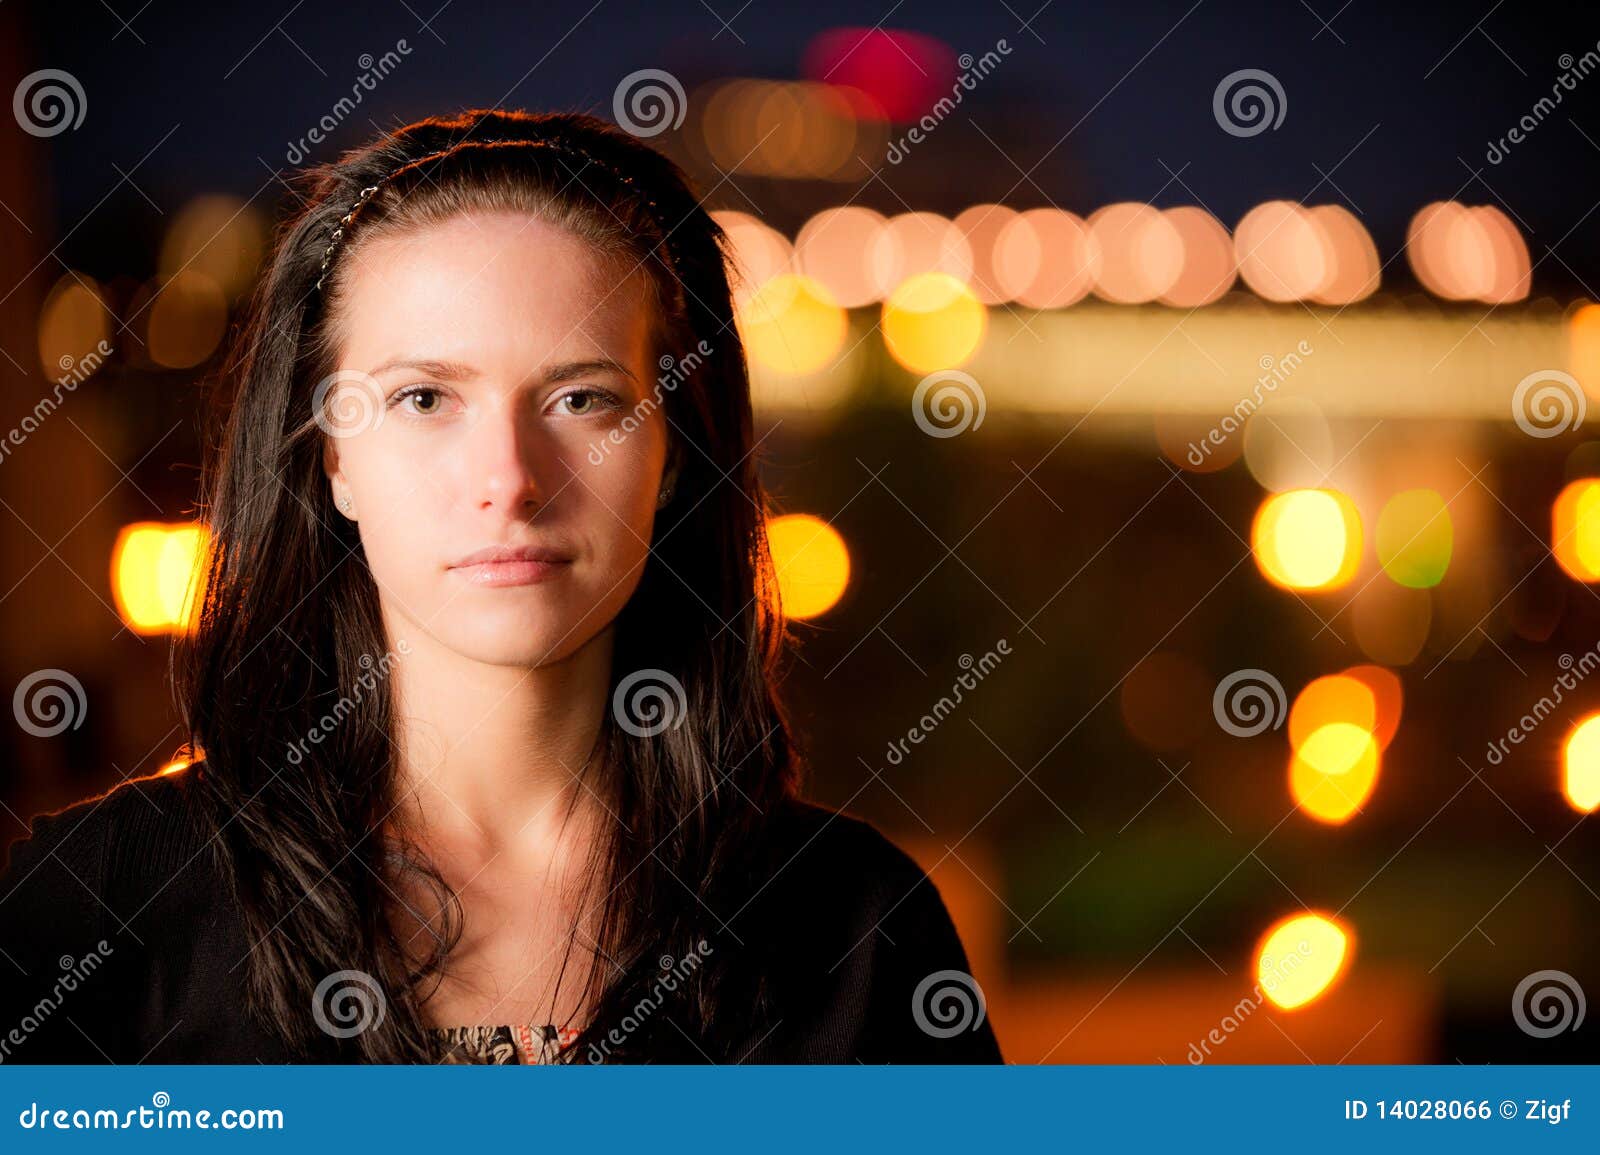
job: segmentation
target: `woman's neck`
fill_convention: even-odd
[[[473,846],[492,854],[553,843],[552,836],[578,814],[607,820],[606,777],[594,764],[608,694],[613,634],[609,628],[559,663],[533,668],[485,665],[461,656],[421,632],[401,625],[393,629],[411,648],[392,674],[397,749],[396,818],[407,828],[426,832],[426,838]]]

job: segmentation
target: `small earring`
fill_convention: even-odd
[[[675,489],[673,484],[670,483],[662,487],[659,494],[658,501],[658,509],[666,506],[671,500],[674,494]]]
[[[351,511],[353,504],[349,497],[345,496],[338,499],[338,506],[347,516]]]

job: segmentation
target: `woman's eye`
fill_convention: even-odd
[[[427,416],[438,412],[442,402],[442,396],[438,390],[424,387],[413,387],[401,391],[393,400],[393,404],[404,404],[409,406],[412,412],[420,416]]]
[[[569,413],[574,416],[586,416],[607,407],[611,400],[609,396],[597,390],[575,390],[564,395],[560,400],[567,408]]]

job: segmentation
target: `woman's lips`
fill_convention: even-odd
[[[546,581],[567,571],[571,562],[559,560],[521,560],[513,559],[478,563],[453,567],[450,571],[470,584],[491,587],[520,586]]]

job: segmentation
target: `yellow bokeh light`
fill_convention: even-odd
[[[185,271],[201,274],[231,300],[239,296],[252,285],[262,259],[269,226],[263,215],[236,196],[209,195],[196,198],[183,208],[169,227],[160,254],[159,277],[165,283]]]
[[[1295,749],[1290,761],[1289,786],[1291,795],[1297,806],[1310,817],[1325,823],[1340,824],[1349,820],[1370,797],[1375,786],[1379,767],[1378,745],[1374,734],[1364,727],[1347,722],[1333,722],[1315,729]]]
[[[1584,718],[1568,739],[1564,751],[1563,790],[1568,802],[1580,812],[1591,813],[1600,807],[1600,713]]]
[[[767,534],[778,582],[783,614],[790,619],[804,619],[818,616],[833,607],[843,595],[849,581],[850,563],[848,549],[839,533],[820,518],[806,514],[789,514],[770,519]]]
[[[935,272],[912,276],[900,284],[883,304],[882,329],[886,347],[898,363],[915,372],[927,373],[938,369],[959,367],[976,354],[987,329],[987,310],[968,287],[953,275]]]
[[[171,525],[144,521],[124,527],[114,545],[111,569],[112,592],[122,619],[135,633],[150,634],[191,631],[197,622],[200,605],[197,593],[204,580],[208,537],[205,527],[198,523]]]
[[[1315,913],[1306,913],[1282,919],[1264,935],[1256,953],[1257,980],[1263,994],[1280,1009],[1290,1010],[1306,1005],[1323,995],[1346,968],[1351,954],[1349,931],[1331,917]]]
[[[848,330],[848,317],[822,283],[800,274],[781,274],[764,283],[738,310],[739,330],[749,356],[762,365],[782,374],[801,375],[817,372],[832,363],[842,349]]]
[[[1375,734],[1377,722],[1377,701],[1372,689],[1364,682],[1343,673],[1320,677],[1307,684],[1298,695],[1290,712],[1289,733],[1291,746],[1298,749],[1316,730],[1341,721]]]
[[[39,362],[48,378],[58,380],[67,375],[109,341],[112,321],[101,288],[80,274],[67,273],[58,281],[47,296],[39,317],[37,334]],[[97,363],[90,359],[91,367]]]
[[[1600,582],[1600,479],[1584,478],[1571,483],[1564,488],[1554,502],[1552,516],[1553,525],[1552,550],[1558,563],[1570,576],[1585,582]]]
[[[1252,526],[1252,550],[1259,569],[1269,580],[1285,588],[1301,590],[1330,590],[1346,584],[1355,574],[1360,560],[1362,533],[1359,515],[1350,499],[1338,491],[1326,489],[1300,489],[1274,495],[1264,500]]]
[[[148,316],[147,346],[150,358],[158,364],[172,368],[192,368],[209,357],[221,341],[227,322],[227,304],[223,291],[211,278],[202,273],[187,270],[177,274],[156,292]]]
[[[1570,317],[1567,334],[1569,368],[1589,397],[1600,397],[1600,304],[1589,303],[1581,306]]]
[[[1436,490],[1414,489],[1397,494],[1386,503],[1378,519],[1374,540],[1379,563],[1390,579],[1403,586],[1419,589],[1431,588],[1442,581],[1451,561],[1454,537],[1452,521],[1446,501]]]
[[[1361,682],[1373,696],[1375,716],[1373,724],[1369,727],[1373,732],[1381,750],[1386,749],[1397,732],[1403,710],[1404,692],[1400,678],[1392,671],[1380,665],[1365,664],[1347,668],[1338,676]]]

